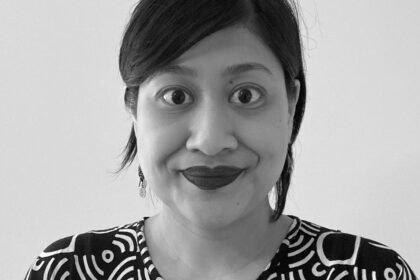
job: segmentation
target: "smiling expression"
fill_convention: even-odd
[[[265,209],[267,204],[267,194],[279,178],[284,164],[292,129],[295,101],[288,99],[283,69],[271,50],[256,36],[244,27],[231,27],[215,33],[203,39],[170,64],[160,70],[140,85],[135,127],[137,140],[139,162],[150,187],[168,209],[174,214],[199,223],[228,224],[259,209]],[[203,189],[186,177],[183,171],[196,166],[212,168],[219,166],[232,167],[243,170],[240,174],[217,188]],[[193,173],[203,182],[213,185],[202,176],[212,175],[208,169],[203,173]],[[222,172],[211,178],[217,180],[230,175]],[[298,85],[295,92],[299,92]]]

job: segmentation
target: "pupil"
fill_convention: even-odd
[[[175,104],[182,104],[185,100],[185,95],[184,95],[182,90],[175,90],[172,95],[172,99]]]
[[[239,100],[244,103],[248,103],[251,100],[252,96],[251,92],[247,89],[242,89],[239,93]]]

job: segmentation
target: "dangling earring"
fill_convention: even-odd
[[[139,193],[140,197],[145,198],[146,196],[146,189],[147,183],[144,176],[140,166],[138,168],[138,174],[140,179],[139,186]]]

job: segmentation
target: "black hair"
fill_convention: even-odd
[[[137,119],[137,102],[139,91],[139,86],[149,77],[161,68],[171,63],[199,41],[217,31],[235,25],[242,25],[248,29],[263,40],[275,55],[283,67],[288,95],[292,99],[295,79],[299,80],[301,86],[294,115],[292,135],[289,143],[287,157],[276,188],[277,197],[275,207],[272,212],[271,221],[277,221],[284,209],[288,190],[293,169],[293,155],[292,146],[296,139],[304,114],[306,99],[306,87],[297,4],[292,0],[228,0],[224,1],[204,0],[141,0],[134,9],[124,34],[120,50],[119,61],[120,72],[126,87],[124,99],[126,108]],[[136,135],[133,125],[128,141],[123,151],[124,157],[120,166],[116,173],[131,165],[135,158],[137,151]]]

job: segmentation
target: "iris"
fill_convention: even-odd
[[[239,96],[238,97],[241,102],[245,103],[249,103],[249,102],[252,98],[252,94],[250,90],[248,89],[241,89],[239,93]]]

